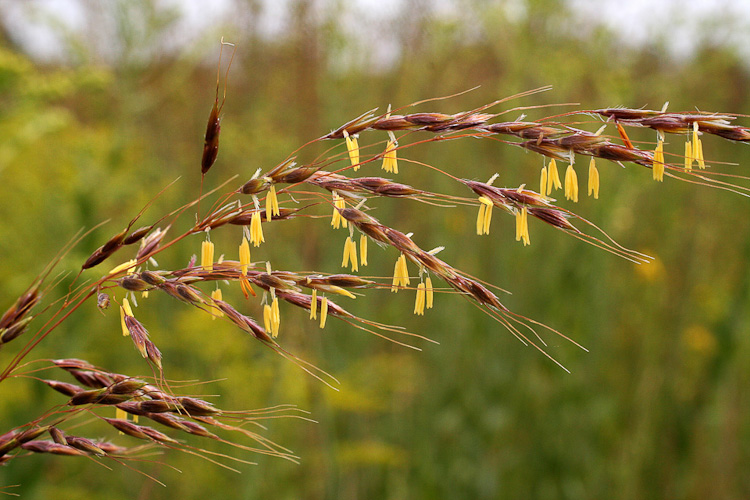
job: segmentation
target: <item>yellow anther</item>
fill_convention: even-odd
[[[686,141],[685,146],[685,153],[684,166],[686,170],[691,170],[695,159],[693,156],[693,149],[691,141]]]
[[[218,307],[214,306],[211,310],[212,320],[214,320],[218,317],[223,317],[224,315],[222,311]],[[211,298],[214,300],[222,300],[223,298],[221,289],[218,288],[211,292]]]
[[[342,217],[338,209],[344,209],[346,206],[345,200],[336,192],[334,190],[332,194],[332,199],[334,206],[331,224],[335,230],[342,226],[345,228],[347,227],[347,220]]]
[[[273,331],[272,326],[272,310],[271,305],[265,304],[263,310],[264,327],[266,332],[272,334]]]
[[[699,126],[698,122],[693,122],[692,131],[692,144],[696,147],[695,145],[698,143],[699,139],[698,130],[699,132]],[[693,157],[696,158],[697,156],[694,151]]]
[[[349,298],[356,299],[356,296],[349,291],[345,289],[338,286],[333,285],[329,287],[328,286],[327,290],[333,293],[334,293],[345,296]]]
[[[242,242],[239,247],[239,259],[242,276],[246,276],[247,274],[248,268],[251,262],[250,246],[246,238],[243,236]]]
[[[577,175],[571,163],[566,169],[565,180],[565,195],[566,199],[571,200],[578,203],[578,191],[579,191]]]
[[[342,267],[346,267],[351,262],[352,271],[358,271],[356,244],[354,242],[351,237],[347,237],[345,243],[342,263]]]
[[[203,270],[209,271],[213,271],[214,251],[214,244],[209,241],[203,241],[201,247],[201,266]]]
[[[386,146],[385,155],[384,153],[382,168],[387,172],[397,174],[398,172],[398,168],[396,150],[397,145],[394,140],[389,140]]]
[[[362,234],[360,237],[360,264],[363,266],[367,266],[368,248],[367,249],[368,239],[366,235]]]
[[[133,317],[133,313],[131,307],[127,298],[123,298],[122,304],[120,308],[121,321],[121,325],[122,331],[123,336],[129,336],[130,334],[125,321],[125,315]]]
[[[432,282],[430,277],[428,276],[425,281],[426,291],[426,308],[430,310],[433,306],[434,292]]]
[[[317,290],[313,288],[311,296],[310,313],[310,319],[317,319]]]
[[[539,191],[542,196],[546,196],[547,192],[547,187],[548,183],[547,178],[547,171],[546,167],[541,168],[540,185],[540,191]]]
[[[553,158],[550,162],[548,166],[547,181],[547,190],[546,195],[548,195],[552,192],[553,186],[555,189],[559,189],[562,187],[562,183],[560,179],[555,159]]]
[[[664,174],[665,166],[664,162],[663,145],[663,140],[660,138],[654,151],[653,156],[652,167],[653,175],[653,179],[662,183]]]
[[[117,274],[123,271],[126,271],[126,274],[131,274],[135,272],[135,267],[137,263],[137,259],[131,259],[111,269],[109,273],[111,275]]]
[[[490,225],[492,216],[492,206],[493,208],[492,202],[487,198],[486,201],[480,199],[484,203],[488,205],[486,207],[483,228],[484,234],[489,234]],[[486,203],[489,202],[489,204]]]
[[[425,283],[420,282],[417,288],[415,303],[414,312],[415,315],[424,315],[426,296],[425,298],[426,293],[425,288]]]
[[[325,327],[326,319],[327,319],[328,307],[328,301],[327,297],[323,297],[322,301],[321,302],[320,327],[321,329]]]
[[[278,337],[280,325],[280,320],[279,301],[277,297],[274,297],[272,302],[271,309],[271,317],[272,337],[274,338]]]
[[[593,195],[596,200],[599,196],[599,189],[600,183],[599,174],[598,170],[596,166],[594,157],[592,157],[590,161],[588,175],[588,194],[589,196]]]
[[[410,281],[405,255],[401,254],[399,258],[397,259],[394,270],[394,276],[391,291],[394,292],[398,292],[399,288],[404,286],[408,286]]]
[[[705,169],[705,163],[703,153],[702,142],[699,138],[696,146],[694,146],[695,158],[697,162],[700,169]]]
[[[345,139],[350,161],[356,172],[360,168],[359,161],[360,163],[359,154],[359,148],[357,138],[354,136],[350,136],[346,130],[344,130],[343,133]]]
[[[280,215],[280,210],[277,196],[274,184],[272,185],[266,198],[266,221],[272,221],[272,216],[276,216]]]
[[[250,230],[251,238],[250,242],[256,247],[260,246],[261,243],[265,241],[263,234],[260,212],[256,210],[253,214],[251,219]]]
[[[526,206],[523,209],[516,211],[516,241],[523,241],[524,245],[525,246],[530,244],[530,241],[528,227],[528,212]]]
[[[478,236],[484,234],[483,230],[484,226],[485,213],[487,208],[485,204],[480,203],[476,223],[476,231]]]

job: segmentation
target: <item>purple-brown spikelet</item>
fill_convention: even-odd
[[[40,440],[35,441],[30,441],[21,445],[22,449],[36,453],[47,453],[65,456],[80,456],[87,455],[87,452],[75,448],[71,446],[56,443],[52,441]]]
[[[73,396],[76,394],[84,391],[84,389],[74,384],[53,380],[43,380],[48,386],[60,393],[67,396]]]
[[[67,445],[84,452],[98,456],[105,456],[107,453],[101,446],[91,439],[77,436],[65,436],[65,440]]]

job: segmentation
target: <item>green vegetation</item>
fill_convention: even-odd
[[[556,192],[559,204],[595,223],[623,245],[655,257],[651,264],[635,265],[532,220],[530,246],[514,241],[514,219],[496,210],[490,235],[476,236],[477,204],[435,208],[412,200],[373,200],[371,215],[429,247],[446,246],[440,257],[476,277],[514,292],[499,297],[510,310],[554,327],[591,351],[548,334],[549,352],[573,373],[565,373],[536,350],[523,346],[499,323],[459,296],[439,293],[425,317],[412,316],[414,291],[367,290],[365,296],[342,304],[357,316],[400,326],[441,343],[420,342],[418,353],[332,320],[323,331],[301,310],[283,309],[282,347],[337,377],[337,393],[225,321],[162,295],[142,300],[136,314],[162,352],[165,376],[172,381],[213,381],[171,385],[226,409],[248,410],[289,403],[306,410],[317,423],[291,418],[265,421],[265,437],[293,450],[300,464],[187,437],[190,444],[259,463],[236,474],[177,450],[126,464],[167,484],[166,488],[110,460],[110,472],[94,459],[37,454],[15,458],[0,468],[0,491],[36,498],[497,498],[580,499],[745,498],[750,496],[750,419],[747,415],[750,372],[750,225],[745,217],[750,201],[735,193],[667,178],[655,183],[648,167],[597,161],[602,185],[598,201],[583,195],[587,158],[577,163],[582,199],[575,205]],[[527,110],[529,121],[574,110],[616,107],[693,110],[749,114],[748,67],[730,47],[701,46],[689,61],[671,60],[658,44],[628,49],[603,28],[578,38],[564,2],[529,1],[524,14],[510,20],[505,9],[468,1],[455,20],[423,14],[386,27],[402,49],[392,64],[379,64],[367,47],[378,39],[371,26],[353,41],[343,12],[314,16],[304,2],[292,2],[287,37],[261,37],[251,7],[236,16],[250,28],[222,33],[238,47],[229,77],[218,159],[205,179],[203,193],[238,175],[222,192],[243,184],[259,167],[265,173],[301,146],[372,108],[400,107],[419,100],[481,88],[405,111],[458,113],[547,84],[554,90],[507,102],[489,111],[566,102],[581,104]],[[198,197],[206,118],[214,98],[218,36],[207,37],[178,52],[159,52],[159,43],[177,18],[153,10],[149,2],[134,2],[117,17],[119,54],[105,59],[82,35],[69,34],[69,64],[39,64],[7,40],[0,48],[0,284],[0,311],[12,305],[79,229],[112,220],[86,236],[65,255],[48,281],[62,283],[47,293],[45,304],[64,295],[83,261],[151,201],[137,228]],[[538,188],[542,156],[492,140],[468,138],[417,145],[399,152],[399,175],[386,175],[375,161],[356,175],[380,175],[417,188],[477,199],[466,187],[417,163],[427,163],[458,177],[485,181],[497,171],[496,186]],[[57,328],[26,360],[78,357],[117,373],[150,375],[150,368],[120,331],[116,302],[104,315],[91,300]],[[271,260],[275,269],[339,272],[344,231],[332,232],[327,206],[320,217],[264,225],[266,243],[253,251],[253,261]],[[14,377],[0,383],[0,434],[68,400],[36,380]],[[704,154],[717,170],[748,177],[749,147],[704,133]],[[65,432],[105,437],[125,447],[142,444],[93,418],[79,417]],[[158,257],[161,269],[183,269],[206,238],[195,234]],[[367,275],[390,278],[397,253],[371,245]],[[217,255],[235,260],[241,229],[211,232]],[[321,155],[346,154],[342,139],[311,144],[297,160],[304,165]],[[358,138],[364,156],[384,150],[386,132],[367,132]],[[627,129],[631,141],[643,150],[653,150],[657,134],[651,129]],[[4,368],[28,339],[22,337],[0,348],[0,368]],[[589,115],[565,120],[593,133],[601,124]],[[189,211],[169,232],[176,237],[196,222]],[[666,150],[680,155],[685,136],[669,135]],[[244,305],[238,285],[224,288],[225,300]],[[242,311],[263,318],[258,299]],[[435,137],[417,131],[404,144]],[[125,259],[124,255],[101,265],[104,272]],[[73,381],[48,371],[37,376]],[[611,124],[605,134],[622,144]],[[493,121],[518,119],[521,110]],[[216,195],[201,205],[205,216]]]

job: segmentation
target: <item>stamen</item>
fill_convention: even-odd
[[[247,239],[243,236],[242,242],[239,247],[239,257],[241,272],[243,276],[247,276],[248,268],[251,262],[251,257],[249,244]]]
[[[310,319],[317,319],[317,289],[313,289],[312,292],[311,296],[310,315]]]
[[[396,262],[394,272],[394,276],[391,291],[397,293],[400,287],[408,286],[410,281],[405,255],[402,253]]]
[[[528,229],[528,213],[526,207],[523,207],[523,209],[519,211],[516,211],[516,241],[523,241],[524,245],[525,246],[530,244],[530,241]]]
[[[578,203],[578,182],[577,175],[574,169],[572,163],[566,168],[565,181],[565,195],[566,199],[571,200]]]
[[[335,230],[342,226],[345,228],[347,227],[347,220],[342,217],[338,209],[343,209],[346,207],[346,203],[344,199],[335,191],[333,191],[332,196],[334,206],[331,224]]]
[[[705,163],[703,153],[702,144],[702,140],[698,139],[697,147],[694,146],[696,160],[700,169],[705,169]]]
[[[590,161],[589,167],[588,178],[588,194],[590,197],[593,193],[595,199],[598,199],[599,195],[599,189],[600,183],[599,174],[598,170],[596,166],[594,157],[592,157]]]
[[[484,234],[483,231],[484,224],[485,214],[487,207],[484,203],[480,203],[476,223],[476,232],[478,236]]]
[[[425,297],[426,293],[425,288],[425,283],[420,282],[417,288],[414,311],[414,315],[424,315],[425,303]]]
[[[218,307],[214,306],[211,310],[212,320],[214,320],[218,317],[223,317],[224,315],[222,311]],[[221,289],[218,288],[211,292],[211,298],[214,300],[223,300],[222,293]]]
[[[321,329],[325,327],[326,319],[327,319],[328,307],[328,302],[327,297],[323,297],[321,303],[320,326]]]
[[[125,316],[133,316],[132,310],[127,298],[123,298],[122,304],[120,308],[121,324],[122,332],[123,336],[129,336],[130,334],[125,322]]]
[[[272,310],[270,305],[265,304],[263,310],[264,326],[266,333],[272,333],[273,329],[272,328]]]
[[[523,234],[523,238],[524,246],[530,245],[530,241],[528,225],[528,211],[525,206],[522,210],[522,218]]]
[[[547,188],[547,195],[551,194],[553,188],[558,189],[562,188],[562,183],[560,179],[555,159],[552,158],[548,166],[548,173],[547,177],[548,181]]]
[[[426,295],[426,308],[430,310],[433,306],[434,291],[431,279],[428,275],[425,281]]]
[[[367,266],[368,248],[367,249],[368,239],[366,235],[362,234],[360,238],[360,264],[363,266]]]
[[[123,271],[126,271],[126,274],[131,274],[135,272],[135,267],[137,263],[137,259],[131,259],[111,269],[109,273],[111,275],[117,274]]]
[[[685,144],[685,153],[684,166],[686,170],[692,170],[693,162],[694,164],[693,149],[692,142],[688,140]]]
[[[386,146],[386,150],[384,155],[383,160],[382,168],[387,172],[397,174],[398,172],[398,168],[396,151],[397,143],[393,140],[389,140]]]
[[[665,167],[664,162],[663,145],[663,141],[660,137],[659,139],[653,155],[652,167],[653,173],[653,179],[660,182],[663,182],[664,171]]]
[[[272,302],[271,311],[271,315],[272,337],[274,338],[278,337],[280,325],[280,320],[279,301],[277,297],[274,297]]]
[[[214,251],[214,246],[213,242],[209,241],[203,241],[201,247],[201,266],[203,270],[209,271],[213,271]]]
[[[259,247],[261,243],[265,241],[264,238],[261,221],[260,212],[256,210],[252,215],[250,228],[251,234],[251,242],[255,247]]]
[[[351,265],[352,271],[358,271],[357,256],[356,245],[350,235],[345,242],[343,258],[342,263],[342,267],[346,267],[351,260]]]
[[[275,186],[271,185],[269,192],[266,198],[266,221],[272,221],[272,216],[276,215],[276,216],[280,215],[280,210],[276,193]]]
[[[541,168],[540,185],[540,194],[544,197],[547,193],[547,187],[548,183],[547,178],[547,171],[546,167]]]
[[[344,130],[343,133],[345,139],[350,161],[353,167],[354,171],[358,171],[360,167],[359,162],[359,149],[358,142],[356,136],[350,136],[346,130]]]

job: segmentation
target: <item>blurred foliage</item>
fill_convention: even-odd
[[[569,376],[458,297],[439,295],[436,308],[422,320],[411,317],[412,295],[373,291],[350,306],[360,316],[397,324],[441,342],[417,354],[337,322],[320,331],[298,311],[285,311],[282,345],[339,378],[341,391],[332,391],[226,324],[159,297],[143,301],[138,314],[164,353],[166,372],[171,379],[216,381],[190,390],[218,397],[222,407],[245,409],[292,402],[311,412],[317,424],[291,419],[268,421],[268,437],[300,454],[301,465],[261,456],[240,456],[260,463],[234,474],[187,455],[173,453],[130,465],[167,483],[166,489],[115,463],[112,473],[90,460],[37,456],[19,458],[0,470],[0,488],[18,483],[23,498],[343,498],[734,499],[750,497],[750,400],[750,225],[745,217],[749,201],[731,193],[677,182],[653,183],[648,169],[601,164],[601,200],[583,199],[576,209],[622,243],[655,256],[654,264],[638,267],[535,224],[527,249],[512,241],[513,221],[498,215],[489,238],[473,236],[474,209],[429,207],[407,200],[376,200],[377,216],[429,248],[446,245],[441,258],[514,294],[503,299],[510,309],[555,327],[590,349],[588,354],[554,338],[549,350],[573,372]],[[112,2],[118,8],[98,10],[89,30],[65,33],[70,64],[36,63],[7,38],[0,50],[0,239],[2,306],[9,305],[78,230],[113,220],[82,240],[63,260],[58,269],[75,273],[81,261],[175,179],[143,216],[148,222],[198,195],[198,166],[206,117],[212,104],[219,32],[239,46],[229,81],[218,162],[205,181],[208,189],[237,174],[241,183],[257,169],[273,166],[302,144],[370,109],[452,94],[480,85],[478,90],[421,106],[419,110],[457,112],[542,85],[553,84],[554,91],[511,103],[511,107],[576,101],[587,109],[620,105],[657,108],[667,99],[671,109],[750,113],[748,67],[730,47],[703,46],[687,61],[674,61],[658,44],[624,48],[615,34],[599,28],[584,31],[564,1],[491,2],[460,0],[453,16],[438,15],[431,1],[413,2],[413,14],[353,28],[354,9],[343,2],[289,2],[284,34],[263,35],[260,2],[235,1],[232,26],[220,26],[179,50],[159,51],[172,38],[178,15],[151,2]],[[145,373],[145,364],[119,332],[116,308],[103,316],[93,306],[71,318],[36,350],[36,358],[76,356],[117,372]],[[465,140],[409,148],[407,156],[461,176],[484,180],[497,171],[504,186],[536,185],[541,159],[493,141]],[[254,260],[271,259],[277,269],[337,271],[342,242],[324,220],[301,219],[267,228],[266,244],[253,253]],[[32,380],[14,379],[0,385],[0,431],[28,421],[64,399]],[[458,184],[402,161],[399,181],[437,191],[466,195]],[[706,156],[738,164],[737,173],[748,176],[748,147],[706,138]],[[199,248],[197,236],[164,256],[164,267],[183,265]],[[388,276],[396,255],[371,251],[371,273]],[[234,252],[240,235],[216,231],[217,254]],[[92,26],[107,26],[108,46],[98,45]],[[531,119],[572,109],[564,106],[529,112]],[[373,132],[360,137],[361,146],[385,139]],[[324,151],[315,145],[298,160],[305,162]],[[3,365],[15,351],[12,345],[0,352]],[[385,64],[381,44],[394,48]],[[235,456],[238,451],[195,442]],[[633,139],[654,140],[646,130]]]

